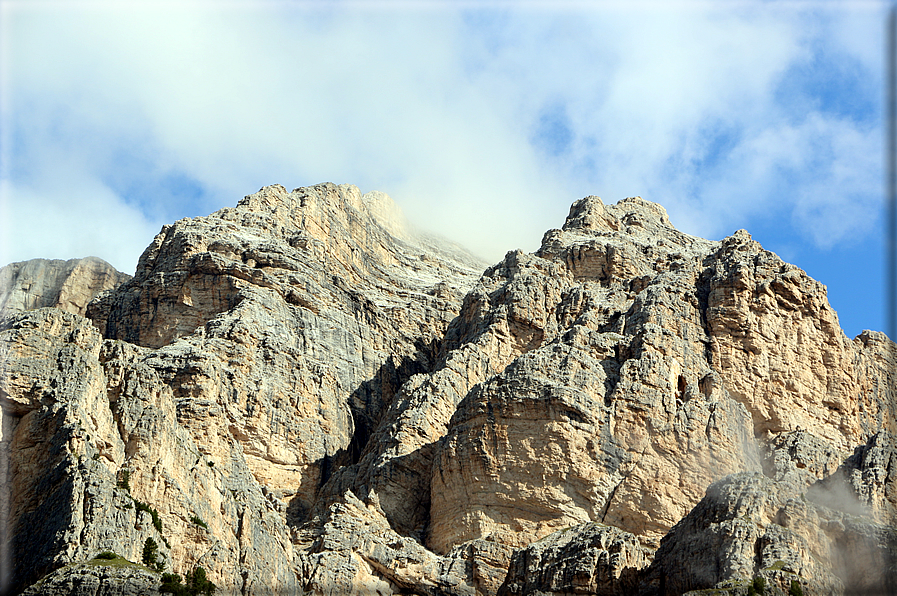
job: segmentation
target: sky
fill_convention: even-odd
[[[492,263],[512,249],[536,250],[545,231],[561,226],[573,200],[597,194],[608,204],[633,195],[663,204],[678,229],[717,241],[744,227],[767,248],[824,283],[847,336],[885,328],[883,134],[884,34],[887,2],[461,2],[85,1],[0,0],[0,264],[34,258],[101,257],[128,274],[161,226],[181,218],[206,215],[272,183],[292,188],[330,181],[389,193],[413,224],[456,241]]]

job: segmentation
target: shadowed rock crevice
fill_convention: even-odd
[[[370,439],[376,431],[400,387],[413,376],[419,374],[426,374],[432,371],[434,359],[439,350],[439,342],[434,340],[429,346],[419,342],[415,345],[416,351],[413,357],[406,357],[397,363],[394,358],[388,358],[371,379],[365,381],[351,394],[349,403],[353,420],[353,432],[349,447],[346,451],[346,457],[336,459],[338,467],[358,463]]]

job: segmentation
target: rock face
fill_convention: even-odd
[[[523,594],[533,595],[576,594],[632,594],[638,587],[638,571],[647,566],[651,558],[651,553],[642,547],[635,536],[613,527],[594,523],[587,524],[556,532],[516,552],[512,560],[508,574],[499,592],[500,596]]]
[[[0,268],[0,312],[27,310],[44,307],[55,307],[84,316],[88,304],[97,294],[117,287],[128,280],[129,276],[114,269],[110,264],[96,257],[88,257],[83,259],[57,260],[37,259],[10,264]]]
[[[155,538],[170,569],[182,574],[200,564],[222,590],[251,593],[269,589],[293,593],[301,584],[293,541],[319,490],[333,470],[356,459],[400,384],[413,373],[429,370],[447,325],[479,271],[478,261],[453,245],[405,230],[385,195],[361,195],[355,187],[326,185],[291,192],[271,186],[210,217],[181,221],[165,228],[141,258],[135,278],[90,304],[89,320],[48,308],[7,318],[3,326],[4,372],[0,395],[4,413],[3,447],[13,456],[6,473],[13,568],[7,581],[14,587],[31,582],[54,567],[86,558],[99,548],[109,548],[135,561],[146,537]],[[36,519],[43,519],[46,536],[28,531]],[[137,503],[157,512],[158,528]],[[119,486],[127,474],[129,489]],[[52,477],[36,471],[54,469]]]
[[[302,565],[302,589],[310,593],[339,594],[369,594],[403,592],[408,591],[425,595],[457,595],[471,596],[475,593],[463,555],[455,553],[447,557],[441,557],[429,551],[414,539],[398,535],[388,524],[382,514],[360,500],[348,491],[340,501],[331,505],[320,535],[313,546],[300,554]]]
[[[773,322],[763,328],[770,338],[746,327],[741,331],[755,344],[759,362],[777,362],[790,373],[825,377],[808,405],[801,383],[777,388],[778,407],[771,408],[767,392],[733,393],[755,367],[742,359],[734,366],[732,335],[720,321],[741,312],[728,303],[733,292],[741,292],[747,305],[766,295],[787,275],[795,307],[778,311],[789,324],[813,326],[816,319],[802,314],[804,309],[829,322],[837,320],[824,298],[824,288],[762,249],[742,231],[718,244],[690,237],[673,230],[660,207],[634,198],[609,207],[592,197],[574,204],[564,229],[548,232],[536,255],[510,254],[501,265],[488,270],[462,309],[462,319],[486,310],[485,324],[513,329],[495,335],[518,339],[519,358],[474,389],[457,408],[433,474],[432,545],[443,552],[453,542],[488,534],[518,547],[569,524],[597,520],[637,534],[651,547],[701,498],[707,485],[732,472],[762,469],[756,440],[801,428],[814,429],[842,455],[893,419],[888,374],[892,355],[883,349],[864,351],[864,344],[849,342],[835,325],[829,328],[823,347],[835,354],[824,358],[844,368],[801,369],[795,336],[775,332]],[[851,409],[848,416],[830,417],[826,425],[816,419],[816,404],[837,402]],[[791,417],[787,425],[769,426],[771,418],[783,416],[782,409]],[[737,276],[750,267],[750,284]]]
[[[736,474],[710,486],[704,499],[665,537],[649,572],[654,588],[659,594],[681,594],[697,588],[734,588],[737,584],[731,578],[762,577],[768,586],[787,592],[796,580],[807,594],[893,594],[897,588],[897,527],[878,523],[845,492],[834,495],[825,490],[810,491],[807,496],[759,474]],[[831,508],[813,501],[822,501],[839,508]]]
[[[56,569],[41,589],[58,595],[85,573],[77,566],[105,548],[136,562],[148,537],[156,541],[167,570],[183,574],[200,565],[223,594],[673,594],[712,588],[739,595],[755,577],[786,594],[795,580],[808,595],[893,589],[897,480],[893,342],[877,332],[846,339],[820,285],[740,232],[716,243],[678,232],[660,206],[634,197],[610,206],[591,196],[574,203],[563,228],[547,232],[537,253],[512,252],[490,269],[454,245],[410,230],[387,195],[327,184],[291,191],[268,186],[229,209],[166,226],[142,255],[134,277],[94,298],[83,317],[49,307],[10,315],[0,321],[2,437],[3,586],[15,593]]]

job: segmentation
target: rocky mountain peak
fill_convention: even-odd
[[[570,210],[563,227],[564,230],[577,229],[590,230],[588,229],[605,230],[614,230],[618,228],[616,218],[610,216],[605,206],[600,197],[594,196],[589,196],[574,202],[571,206]]]
[[[236,209],[273,215],[277,222],[287,227],[303,228],[310,225],[309,219],[317,221],[317,226],[327,228],[332,224],[331,220],[337,220],[345,226],[352,217],[362,219],[369,218],[397,238],[408,239],[407,223],[401,211],[392,199],[385,193],[378,191],[363,194],[356,186],[349,184],[335,185],[330,182],[310,187],[297,188],[289,192],[281,185],[268,186],[238,202]]]
[[[625,227],[637,226],[656,231],[660,228],[675,229],[670,222],[666,211],[661,205],[645,200],[640,197],[631,197],[623,199],[614,205],[605,205],[598,196],[589,196],[574,202],[563,226],[563,230],[568,231],[574,230],[603,232],[618,231]]]
[[[378,307],[390,310],[404,303],[404,297],[425,288],[432,292],[462,291],[456,280],[472,278],[484,265],[478,259],[452,243],[409,231],[398,208],[385,193],[362,195],[356,186],[326,183],[287,192],[282,185],[269,186],[241,200],[235,208],[225,208],[205,217],[185,219],[164,227],[140,258],[135,277],[124,289],[94,305],[88,315],[108,336],[156,348],[194,330],[262,290],[274,293],[288,303],[318,311],[327,303],[322,299],[334,292],[368,292]]]

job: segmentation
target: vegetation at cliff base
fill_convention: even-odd
[[[761,595],[765,593],[766,585],[766,581],[763,577],[759,576],[754,578],[753,582],[749,585],[748,592],[747,591],[748,596],[756,596]]]
[[[186,575],[186,583],[181,583],[181,579],[180,575],[171,573],[163,573],[162,578],[162,583],[159,589],[160,593],[169,593],[175,596],[210,596],[216,592],[216,585],[207,579],[206,571],[201,567],[197,567],[191,572]]]

